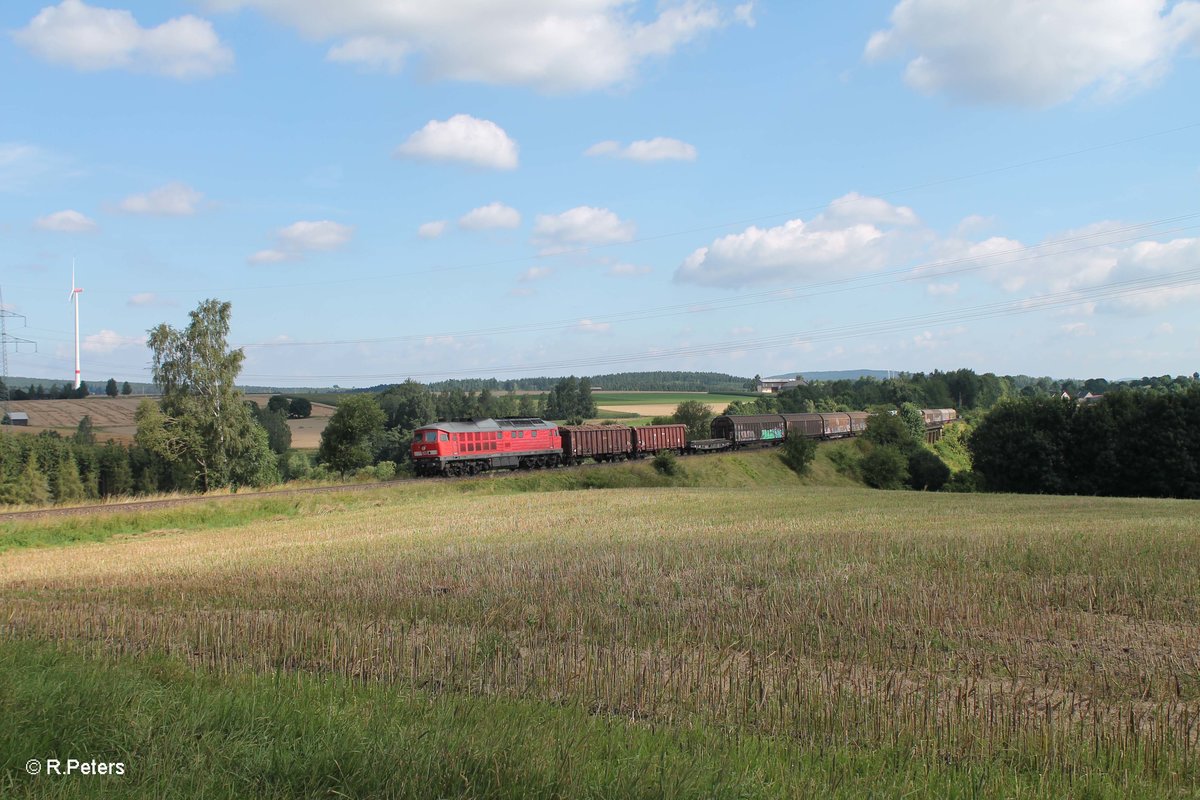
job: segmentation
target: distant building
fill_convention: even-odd
[[[4,417],[3,424],[19,426],[29,426],[29,418],[27,412],[16,412],[11,412]]]
[[[790,379],[765,379],[760,381],[758,385],[758,392],[765,394],[775,394],[804,385],[806,382],[798,376]]]

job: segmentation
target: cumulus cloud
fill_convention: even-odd
[[[418,237],[426,239],[435,239],[440,237],[445,231],[448,223],[444,220],[437,220],[424,223],[418,227]]]
[[[410,51],[409,46],[405,42],[392,40],[378,36],[358,36],[330,48],[326,57],[329,61],[355,64],[370,71],[376,71],[394,74],[400,72]]]
[[[968,3],[939,0],[901,0],[891,12],[891,27],[872,34],[864,51],[869,60],[908,58],[904,80],[914,89],[927,94],[944,94],[959,101],[1047,108],[1065,102],[1090,89],[1111,96],[1151,84],[1167,72],[1172,58],[1184,45],[1200,43],[1200,3],[1188,0],[1167,7],[1163,0],[1040,0],[1036,2],[1012,2],[1008,0],[977,0]]]
[[[611,331],[611,324],[607,323],[595,322],[590,319],[582,319],[572,328],[573,332],[584,333],[603,334]]]
[[[350,241],[354,231],[354,227],[328,220],[318,221],[299,221],[276,231],[277,247],[256,252],[248,258],[250,264],[267,264],[300,259],[309,252],[334,250],[342,247]]]
[[[43,179],[43,176],[60,166],[61,158],[40,147],[20,142],[0,142],[0,191],[12,191],[21,190]]]
[[[890,204],[883,200],[851,193],[831,203],[826,211],[809,221],[794,219],[772,228],[749,227],[741,233],[728,235],[694,251],[676,271],[675,281],[712,286],[733,287],[864,273],[881,267],[898,252],[905,239],[902,230],[916,224],[918,218],[911,209]]]
[[[172,216],[185,216],[195,214],[203,194],[184,184],[174,181],[144,194],[131,195],[120,202],[119,209],[127,213]]]
[[[508,229],[519,227],[521,220],[521,215],[517,210],[499,202],[492,203],[472,210],[463,215],[458,221],[459,227],[467,230]]]
[[[748,3],[726,12],[713,0],[663,0],[655,11],[641,14],[626,0],[491,0],[484,14],[475,0],[441,0],[435,3],[386,3],[375,0],[345,0],[332,13],[328,4],[317,0],[209,0],[210,6],[226,9],[255,8],[298,31],[308,39],[331,42],[327,59],[390,72],[400,71],[409,59],[417,59],[424,71],[433,78],[500,84],[530,85],[549,92],[593,90],[629,81],[646,59],[669,56],[683,45],[731,23],[753,25],[752,7]]]
[[[79,0],[64,0],[59,5],[43,8],[26,27],[11,34],[15,41],[43,60],[85,71],[120,69],[158,74],[181,79],[209,77],[229,69],[235,60],[232,51],[220,42],[210,22],[191,15],[171,19],[155,27],[142,27],[130,11],[92,7]]]
[[[84,352],[95,354],[108,354],[117,350],[144,346],[146,339],[145,335],[135,336],[124,336],[107,329],[103,329],[97,333],[86,336],[80,344],[80,349]]]
[[[394,156],[439,162],[457,162],[479,167],[502,170],[512,170],[518,166],[518,146],[501,127],[492,121],[479,119],[466,114],[458,114],[445,121],[431,120],[421,129],[415,132],[395,150]]]
[[[38,218],[35,222],[35,227],[42,230],[69,233],[89,233],[97,231],[99,227],[96,222],[78,211],[68,209],[60,211]]]
[[[545,267],[531,267],[523,272],[519,277],[519,281],[526,282],[542,279],[548,277],[553,274],[553,269]]]
[[[255,252],[248,258],[248,262],[252,264],[268,264],[281,262],[297,256],[273,249],[266,249]]]
[[[344,245],[351,239],[354,227],[327,220],[319,221],[299,221],[279,230],[278,237],[284,249],[296,251],[333,250]]]
[[[580,206],[555,215],[537,215],[533,232],[533,241],[545,252],[554,252],[581,246],[610,244],[631,241],[636,234],[636,225],[630,221],[623,221],[610,209]]]
[[[601,141],[590,147],[584,153],[588,156],[610,156],[630,160],[645,162],[672,160],[694,161],[697,157],[697,149],[692,145],[677,139],[662,137],[658,137],[648,140],[637,140],[626,146],[611,140]]]

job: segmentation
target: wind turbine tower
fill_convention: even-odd
[[[79,336],[79,296],[84,290],[75,286],[75,267],[73,258],[72,269],[72,288],[69,301],[74,303],[75,362],[74,381],[74,388],[79,390],[81,383],[80,359]]]

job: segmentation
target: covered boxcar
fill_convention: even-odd
[[[682,453],[688,448],[687,435],[687,426],[682,424],[663,424],[657,425],[636,426],[632,428],[634,453],[638,456],[653,455],[663,451]]]
[[[774,415],[724,415],[714,418],[711,424],[711,432],[714,439],[725,439],[737,446],[743,446],[755,444],[781,444],[786,437],[786,421],[782,415]]]
[[[927,428],[933,428],[940,427],[946,423],[951,422],[957,419],[957,413],[955,409],[951,408],[945,408],[941,409],[923,409],[922,413]]]
[[[782,415],[786,421],[788,437],[797,436],[803,438],[822,438],[824,434],[824,424],[820,414],[814,413],[791,413]]]
[[[562,443],[564,462],[568,464],[578,463],[589,458],[602,462],[628,459],[633,454],[633,436],[629,427],[622,425],[578,425],[576,426],[560,426],[559,431]]]
[[[823,438],[830,439],[847,437],[852,435],[851,423],[851,419],[847,412],[839,412],[835,413],[820,413],[823,424]]]
[[[865,430],[869,419],[871,415],[867,412],[856,411],[846,412],[850,419],[851,435],[856,436],[861,435]]]
[[[446,421],[427,424],[415,431],[411,449],[415,471],[420,475],[469,475],[493,469],[524,469],[557,466],[562,460],[562,444],[556,425],[537,418],[501,418],[474,420]]]

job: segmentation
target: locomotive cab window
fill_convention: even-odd
[[[426,431],[424,434],[424,442],[436,442],[436,432],[432,431]]]
[[[449,439],[448,434],[444,433],[441,433],[439,439],[440,437],[440,441],[444,442],[449,441]]]

